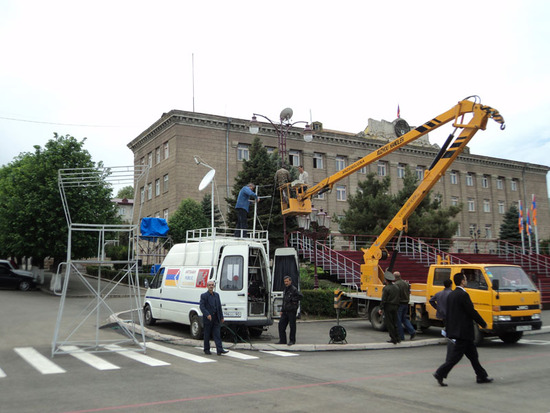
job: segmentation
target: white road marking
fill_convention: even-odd
[[[288,357],[297,356],[300,354],[285,352],[286,351],[267,350],[260,350],[262,353],[274,355],[284,357]]]
[[[540,340],[521,339],[517,342],[525,344],[542,345],[550,345],[550,341]]]
[[[195,355],[166,347],[153,342],[147,342],[146,347],[151,349],[175,356],[181,358],[199,363],[203,363],[216,362],[216,360],[212,358],[208,358],[200,356]]]
[[[104,347],[109,350],[126,357],[144,364],[155,367],[158,366],[163,366],[170,365],[170,363],[162,361],[136,351],[131,350],[127,350],[120,346],[112,344],[114,345],[105,345]]]
[[[93,367],[99,370],[112,370],[121,369],[119,367],[105,360],[104,360],[92,353],[89,353],[85,351],[80,349],[76,346],[60,346],[60,349],[68,353],[72,356]]]
[[[0,378],[2,378],[6,377],[6,376],[5,372],[1,369],[0,370]]]
[[[222,356],[226,357],[230,357],[243,360],[247,360],[258,359],[258,357],[242,353],[239,353],[232,350],[228,350],[230,351]],[[196,347],[196,348],[201,350],[204,348],[200,347]],[[217,351],[213,350],[213,354]]]
[[[54,374],[65,373],[66,371],[31,347],[20,347],[13,350],[38,371],[43,374]]]

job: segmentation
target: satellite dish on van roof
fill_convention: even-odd
[[[286,108],[282,110],[280,114],[280,120],[282,121],[286,120],[287,121],[291,119],[293,115],[293,110],[290,108]]]
[[[210,184],[214,177],[216,171],[213,169],[211,169],[203,178],[199,186],[199,191],[201,191],[207,187]]]

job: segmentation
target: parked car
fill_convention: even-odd
[[[13,270],[10,265],[6,265],[5,262],[0,262],[0,288],[10,288],[19,289],[23,291],[26,291],[36,287],[36,282],[32,275],[21,274],[18,270]]]

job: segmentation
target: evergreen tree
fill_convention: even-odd
[[[211,194],[206,194],[203,198],[201,202],[201,206],[204,215],[209,223],[208,227],[212,226],[211,225],[211,215],[212,211],[211,198]],[[216,228],[219,227],[223,224],[223,218],[221,213],[217,204],[214,204],[214,225]]]
[[[181,243],[186,241],[186,234],[188,230],[206,228],[210,226],[210,222],[205,215],[201,205],[196,201],[190,198],[185,198],[181,203],[175,213],[171,215],[168,222],[169,230],[169,235],[171,236],[174,243]]]
[[[521,235],[519,231],[519,227],[518,222],[519,213],[518,208],[514,205],[512,205],[505,214],[501,226],[500,225],[499,239],[511,242],[521,241]]]

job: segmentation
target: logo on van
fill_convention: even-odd
[[[165,281],[165,286],[176,286],[180,276],[180,270],[178,269],[168,269]]]
[[[198,271],[198,275],[196,281],[196,287],[199,288],[206,288],[207,286],[207,282],[209,273],[209,269],[199,269]]]

